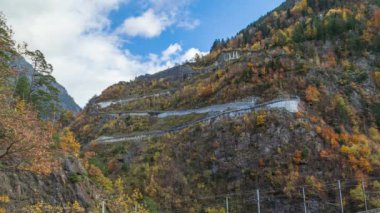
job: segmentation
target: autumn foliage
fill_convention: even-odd
[[[293,156],[293,160],[295,164],[300,164],[300,163],[302,159],[301,151],[297,150],[296,151]]]
[[[374,16],[372,22],[373,20],[373,24],[376,29],[380,29],[380,9],[378,9],[374,12]]]
[[[55,162],[52,158],[52,151],[50,147],[52,143],[51,139],[53,131],[52,126],[47,123],[43,123],[38,119],[36,114],[22,101],[17,101],[16,106],[17,112],[5,107],[1,108],[0,111],[3,115],[0,120],[0,142],[2,149],[0,156],[0,160],[5,164],[12,167],[16,166],[17,168],[29,170],[45,174],[50,173],[54,166]]]
[[[67,128],[65,128],[61,134],[59,144],[60,149],[61,149],[65,152],[71,154],[75,156],[78,156],[80,151],[80,145],[77,141],[73,132],[72,132]]]
[[[108,206],[114,212],[132,212],[147,213],[149,212],[144,205],[141,204],[142,202],[143,197],[141,193],[135,189],[131,195],[127,194],[126,191],[123,180],[119,177],[114,183],[114,188],[112,193],[111,194],[111,199]]]
[[[55,212],[60,212],[79,213],[84,213],[85,211],[85,209],[80,205],[78,201],[74,201],[76,202],[70,203],[69,202],[63,205],[53,205],[46,203],[42,202],[38,202],[35,204],[24,207],[21,211],[21,212],[26,213],[36,213]]]
[[[314,103],[319,102],[320,98],[320,93],[316,87],[314,86],[308,86],[305,92],[305,96],[306,100],[310,103]]]
[[[380,87],[380,71],[377,71],[373,73],[374,80],[377,86]]]

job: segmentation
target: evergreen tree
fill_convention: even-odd
[[[342,15],[334,14],[329,17],[327,21],[327,32],[330,37],[333,37],[339,35],[344,32],[345,26],[344,27],[344,22],[341,16]]]
[[[23,100],[28,100],[30,95],[31,90],[31,86],[29,80],[27,76],[21,76],[17,81],[15,91],[16,96]]]
[[[220,48],[221,42],[221,40],[220,39],[216,39],[213,43],[213,44],[211,48],[210,52],[214,51]]]
[[[38,50],[34,51],[28,50],[27,46],[28,45],[24,44],[19,47],[20,52],[29,58],[32,62],[33,68],[30,83],[28,78],[22,79],[18,86],[19,88],[16,94],[23,99],[31,102],[38,112],[39,116],[45,118],[52,118],[59,109],[58,100],[59,91],[54,86],[55,80],[53,76],[51,75],[53,71],[53,66],[46,61],[45,57],[42,52]],[[27,89],[27,84],[29,84],[31,88]],[[28,97],[26,97],[26,92],[28,92]]]
[[[304,28],[302,23],[300,23],[296,25],[292,36],[292,40],[297,43],[305,41]]]
[[[374,42],[373,48],[375,50],[373,51],[380,52],[380,33],[377,33],[379,34],[375,37]]]

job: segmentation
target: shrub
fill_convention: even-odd
[[[302,160],[308,159],[307,158],[309,154],[309,150],[305,147],[304,147],[301,154]]]
[[[256,119],[256,126],[263,126],[265,124],[266,120],[266,116],[265,112],[260,112]]]
[[[319,191],[323,190],[323,184],[314,176],[307,176],[305,181],[307,185],[312,187],[313,190],[319,192]]]
[[[350,195],[353,200],[361,207],[363,207],[364,201],[364,193],[362,189],[362,186],[360,184],[355,187],[355,188],[350,190]]]
[[[380,6],[380,0],[372,0],[373,3],[379,6]]]
[[[378,208],[380,207],[380,197],[379,195],[375,195],[369,199],[369,200],[371,207]],[[380,189],[380,182],[378,181],[373,181],[372,183],[372,187],[374,191],[379,191]]]
[[[121,166],[120,165],[119,161],[117,159],[113,159],[109,161],[107,165],[107,168],[109,173],[113,173],[119,170]]]
[[[374,112],[376,123],[379,127],[380,125],[380,103],[375,103],[372,107],[373,112]]]
[[[373,73],[374,80],[377,86],[380,87],[380,71],[377,71]]]
[[[205,213],[224,213],[227,211],[223,208],[206,208],[205,211]]]
[[[296,150],[295,154],[294,152],[293,160],[295,164],[300,164],[300,163],[302,159],[302,155],[300,151],[298,150]]]
[[[89,174],[91,178],[93,178],[95,182],[101,186],[106,190],[108,191],[112,191],[113,187],[113,184],[111,180],[104,176],[104,175],[100,169],[98,167],[91,165],[88,170],[88,174]]]
[[[260,42],[256,42],[252,45],[251,49],[255,51],[257,51],[261,49],[261,43]]]
[[[71,173],[68,177],[69,181],[72,183],[78,183],[82,181],[83,180],[83,176],[81,174]]]
[[[10,201],[10,199],[8,195],[0,195],[0,203],[4,203],[3,204],[11,202]]]
[[[41,202],[39,202],[35,204],[24,207],[21,212],[31,212],[35,213],[50,212],[68,212],[83,213],[85,212],[84,208],[82,208],[78,201],[73,202],[75,203],[66,203],[66,205],[62,205],[65,207],[53,205],[47,203]]]
[[[287,43],[288,39],[287,35],[286,34],[286,33],[281,30],[280,30],[276,33],[275,33],[272,39],[272,41],[274,45],[283,46]]]
[[[89,162],[89,164],[93,165],[100,169],[102,172],[103,173],[107,173],[107,166],[102,160],[97,157],[91,157],[88,162]]]
[[[371,138],[372,139],[377,142],[380,143],[380,134],[378,130],[376,129],[378,128],[372,127],[369,129],[369,134]]]

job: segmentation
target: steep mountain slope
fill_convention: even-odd
[[[23,59],[22,55],[18,52],[12,39],[12,31],[6,24],[4,17],[0,13],[0,181],[0,212],[82,212],[94,208],[99,201],[95,196],[102,194],[87,176],[87,172],[78,157],[80,146],[68,129],[61,130],[65,127],[56,119],[54,123],[47,119],[43,119],[35,104],[30,101],[29,97],[30,91],[30,80],[35,71],[33,67]],[[60,96],[70,100],[69,104],[77,111],[76,105],[64,89],[54,79],[53,86],[60,89]],[[49,85],[41,81],[36,90],[46,89]],[[38,99],[44,105],[46,99]],[[20,79],[24,79],[23,84]]]
[[[337,181],[342,180],[343,207],[350,212],[364,210],[364,197],[362,191],[362,183],[370,196],[366,198],[368,208],[379,208],[380,197],[377,193],[379,189],[380,143],[379,127],[380,123],[380,2],[375,0],[354,1],[324,0],[287,1],[278,8],[249,26],[227,41],[216,40],[209,55],[198,59],[195,63],[190,63],[153,75],[140,77],[130,82],[121,82],[108,88],[98,97],[93,98],[71,126],[85,147],[83,152],[97,153],[90,160],[109,178],[123,176],[130,190],[140,189],[148,206],[159,211],[210,212],[223,212],[226,196],[230,199],[230,212],[254,212],[257,208],[257,188],[260,194],[261,209],[265,212],[302,212],[304,207],[302,189],[305,190],[308,212],[339,212],[340,205]]]
[[[52,86],[58,90],[58,100],[59,106],[56,107],[58,107],[65,111],[70,111],[74,113],[78,113],[81,109],[74,100],[68,93],[65,88],[61,85],[54,79],[52,83]],[[16,59],[13,63],[12,67],[14,67],[17,73],[18,78],[19,77],[23,76],[27,76],[29,80],[31,80],[33,73],[33,68],[31,64],[26,61],[23,57],[21,57]]]

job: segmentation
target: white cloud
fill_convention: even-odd
[[[169,60],[171,56],[172,56],[179,53],[181,50],[182,52],[182,46],[177,43],[173,44],[171,44],[167,49],[162,52],[163,61],[164,60]]]
[[[157,66],[161,66],[162,70],[163,69],[175,66],[175,65],[180,64],[187,62],[192,62],[197,54],[201,56],[208,54],[208,52],[203,52],[198,49],[194,48],[191,48],[186,51],[182,51],[182,47],[178,43],[174,43],[169,46],[166,50],[161,53],[161,56],[155,55],[156,54],[151,54],[150,59],[151,62]]]
[[[183,20],[185,21],[181,21],[178,23],[178,27],[184,28],[185,29],[190,30],[194,29],[200,25],[200,21],[198,20]]]
[[[158,15],[151,9],[150,9],[138,17],[131,17],[126,19],[121,27],[117,30],[119,32],[117,33],[122,33],[132,37],[136,36],[140,36],[150,38],[158,36],[171,24],[171,22],[167,17]]]
[[[200,25],[200,20],[190,18],[188,7],[192,0],[142,0],[143,7],[146,11],[139,16],[135,17],[130,17],[126,18],[123,24],[117,31],[118,32],[132,37],[139,36],[149,38],[156,37],[158,36],[169,27],[174,25],[177,27],[189,30],[193,29]]]
[[[188,61],[194,61],[194,59],[196,55],[203,56],[209,53],[207,52],[203,52],[198,49],[194,48],[190,48],[189,50],[184,53],[184,54],[180,56],[179,61],[183,62]]]
[[[32,49],[39,49],[45,54],[48,61],[53,64],[55,70],[53,74],[60,83],[64,85],[77,102],[82,106],[94,95],[99,93],[108,86],[116,82],[130,80],[140,74],[153,73],[191,58],[192,53],[201,51],[194,49],[182,53],[182,47],[178,44],[174,44],[159,55],[150,54],[147,61],[138,56],[132,55],[128,50],[122,49],[122,38],[117,34],[109,33],[110,20],[107,18],[109,13],[124,4],[128,4],[128,0],[48,0],[0,0],[0,7],[7,17],[9,23],[15,31],[15,37],[18,42],[26,41]],[[135,17],[134,22],[128,23],[130,27],[135,27],[136,35],[143,35],[143,30],[136,25],[140,24],[145,26],[151,23]],[[164,26],[165,20],[159,19],[160,24],[152,30],[147,32],[146,35],[155,36]],[[155,14],[148,9],[144,16],[153,23],[151,19]],[[160,11],[158,5],[155,5],[156,11]],[[167,14],[176,13],[174,9]],[[165,0],[151,1],[160,3]]]

